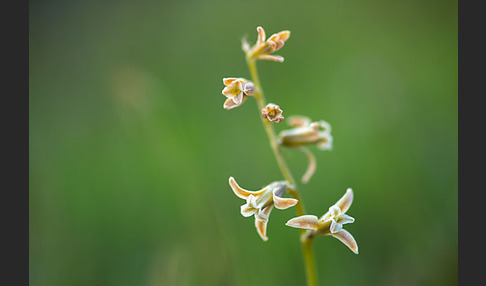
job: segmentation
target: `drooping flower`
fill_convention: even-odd
[[[284,146],[296,148],[304,153],[308,159],[308,166],[306,171],[302,178],[302,182],[307,183],[310,179],[315,171],[316,167],[316,161],[314,155],[305,147],[314,145],[321,150],[332,150],[332,143],[331,128],[330,124],[323,120],[315,122],[311,122],[310,118],[303,116],[291,116],[287,121],[288,124],[293,127],[292,129],[284,130],[279,133],[278,138],[278,143]]]
[[[223,107],[228,110],[236,107],[242,104],[246,97],[253,94],[255,90],[253,83],[243,78],[223,78],[223,82],[226,87],[222,90],[222,94],[227,97]]]
[[[328,212],[327,212],[319,218],[313,215],[305,215],[293,218],[288,221],[286,225],[291,227],[304,229],[308,230],[306,234],[311,236],[320,235],[325,235],[332,236],[338,239],[342,242],[355,253],[358,254],[358,246],[353,236],[347,231],[343,227],[344,224],[352,223],[356,220],[354,218],[346,214],[346,212],[349,208],[353,200],[354,195],[351,188],[348,188],[344,196],[339,200],[334,205],[330,207]]]
[[[315,145],[322,150],[332,150],[332,143],[331,128],[330,124],[323,120],[315,122],[311,122],[309,118],[302,116],[291,116],[288,120],[288,124],[295,128],[281,131],[278,136],[280,144],[290,147],[313,145]]]
[[[284,60],[283,56],[271,55],[272,53],[281,49],[289,37],[290,35],[290,31],[286,30],[276,33],[272,35],[265,41],[266,36],[265,31],[261,26],[257,27],[258,36],[257,41],[255,45],[251,47],[244,39],[243,42],[243,49],[247,54],[248,58],[253,58],[265,60],[270,60],[278,62],[283,62]]]
[[[282,114],[283,112],[278,105],[271,103],[269,103],[262,111],[262,116],[272,122],[279,123],[283,120],[284,120],[284,118]]]
[[[284,198],[282,197],[289,186],[286,181],[273,182],[260,190],[256,191],[249,191],[242,188],[237,184],[233,177],[229,177],[229,182],[230,186],[235,194],[239,197],[246,200],[245,204],[241,206],[241,214],[245,217],[255,216],[255,226],[258,233],[264,241],[268,240],[266,233],[266,229],[268,218],[273,207],[283,210],[293,206],[299,201],[292,198]]]

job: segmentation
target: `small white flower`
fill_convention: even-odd
[[[243,78],[223,78],[223,82],[226,87],[222,90],[222,94],[228,98],[224,103],[224,109],[228,110],[236,107],[242,104],[246,97],[253,94],[255,90],[253,83]]]
[[[354,196],[351,188],[348,188],[344,196],[335,204],[329,208],[329,211],[319,218],[313,215],[304,215],[290,219],[285,225],[296,228],[307,229],[308,231],[307,235],[329,235],[338,239],[351,249],[354,253],[358,254],[358,246],[353,236],[347,231],[343,227],[344,224],[352,223],[356,220],[350,216],[345,214],[352,202]]]
[[[291,198],[284,198],[282,197],[285,192],[288,185],[286,181],[274,182],[257,191],[249,191],[242,188],[237,184],[233,177],[229,177],[229,182],[230,186],[235,194],[239,197],[246,200],[245,204],[240,207],[241,214],[245,217],[255,216],[255,226],[259,235],[264,241],[268,240],[266,233],[266,228],[270,212],[274,206],[278,209],[286,209],[297,204],[298,200]]]

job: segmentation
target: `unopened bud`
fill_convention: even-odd
[[[283,112],[278,105],[271,103],[269,103],[262,111],[262,116],[272,122],[279,123],[285,118],[282,115]]]

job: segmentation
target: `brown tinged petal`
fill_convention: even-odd
[[[289,220],[286,224],[286,225],[291,227],[304,229],[317,230],[318,228],[318,218],[314,215],[301,215],[303,216],[296,217]]]
[[[229,180],[230,187],[231,187],[233,191],[239,198],[246,199],[251,195],[255,196],[255,197],[262,194],[266,191],[266,188],[263,189],[258,191],[249,191],[242,188],[237,184],[233,177],[230,177]]]
[[[336,233],[330,235],[338,239],[342,242],[351,250],[356,254],[358,254],[358,247],[356,242],[354,238],[349,232],[344,229],[342,229]]]
[[[351,188],[348,188],[345,194],[345,195],[338,200],[335,205],[339,207],[340,208],[342,213],[344,213],[348,210],[352,203],[354,196],[354,194]]]
[[[255,218],[255,226],[258,233],[263,240],[267,242],[268,238],[266,235],[267,222],[262,221]],[[273,205],[270,205],[262,210],[263,214],[264,214],[268,217],[273,207]]]
[[[274,189],[273,192],[273,201],[276,208],[282,210],[289,208],[296,205],[298,202],[298,200],[293,198],[284,198],[280,197],[275,193],[279,190],[278,189]]]

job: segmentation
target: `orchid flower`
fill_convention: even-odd
[[[356,254],[358,254],[358,246],[353,236],[347,231],[343,227],[344,224],[352,223],[356,220],[354,218],[346,214],[346,212],[349,208],[353,200],[353,193],[351,188],[348,188],[344,196],[333,205],[329,209],[326,213],[319,218],[313,215],[305,215],[293,218],[288,221],[286,225],[291,227],[305,229],[309,230],[306,235],[316,236],[314,235],[329,235],[338,239],[342,242]]]
[[[233,177],[229,177],[229,182],[230,186],[235,194],[240,198],[245,199],[246,203],[240,207],[241,214],[245,217],[255,216],[255,226],[258,233],[264,241],[268,240],[266,233],[266,228],[269,216],[271,211],[274,206],[278,209],[286,209],[297,204],[298,200],[291,198],[284,198],[282,197],[286,190],[289,186],[287,182],[283,181],[274,182],[257,191],[249,191],[240,187],[236,182]]]

